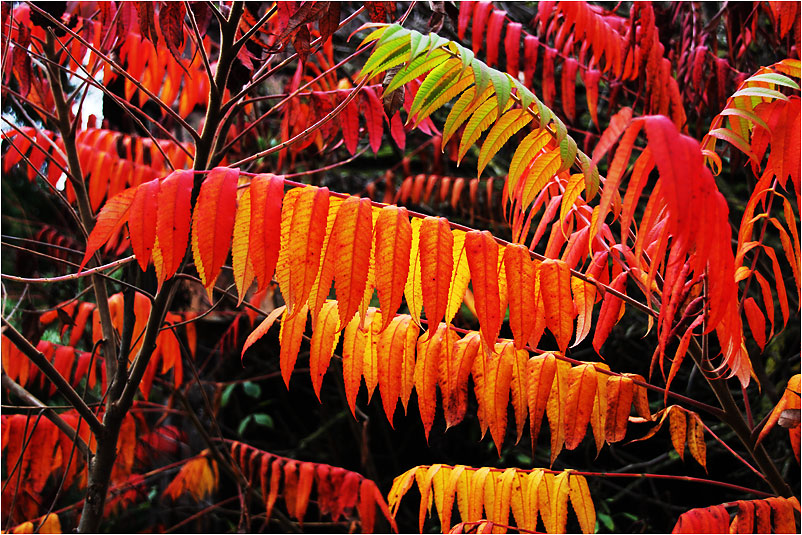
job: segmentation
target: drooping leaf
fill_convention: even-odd
[[[176,272],[184,258],[189,237],[191,208],[190,201],[195,174],[190,171],[175,171],[169,175],[162,181],[159,192],[158,203],[159,207],[156,228],[156,246],[154,246],[153,256],[159,287]]]
[[[448,221],[444,218],[428,217],[423,220],[420,229],[420,253],[419,257],[421,278],[422,298],[431,335],[445,316],[445,312],[448,302],[448,295],[453,267],[453,237]]]
[[[575,314],[574,305],[571,295],[571,277],[569,268],[563,261],[548,259],[540,264],[540,292],[545,307],[546,324],[556,339],[561,352],[565,351],[569,344],[573,330],[573,318]]]
[[[306,303],[319,270],[321,251],[326,229],[326,222],[329,205],[328,188],[307,187],[290,190],[285,196],[282,208],[281,237],[281,246],[276,273],[290,317]]]
[[[211,301],[212,289],[222,266],[226,259],[230,247],[235,219],[237,182],[239,173],[238,169],[231,169],[219,167],[212,170],[203,182],[194,208],[193,217],[192,247],[194,260],[203,285],[207,290]]]
[[[386,206],[380,211],[375,229],[376,283],[379,301],[383,312],[383,329],[387,327],[393,319],[400,306],[405,284],[408,277],[412,239],[412,229],[406,209],[402,207]]]

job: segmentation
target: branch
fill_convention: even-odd
[[[80,272],[55,277],[27,278],[20,277],[4,274],[0,274],[1,278],[23,283],[51,283],[77,279],[110,269],[115,269],[128,263],[134,260],[136,256],[131,256],[100,266]]]
[[[87,457],[91,454],[88,446],[72,427],[68,424],[50,407],[46,405],[16,382],[3,371],[2,374],[2,386],[7,389],[16,396],[32,406],[43,410],[43,415],[48,419],[77,444],[83,455]]]
[[[76,410],[87,422],[92,432],[97,436],[102,436],[105,432],[105,427],[98,419],[80,396],[42,353],[37,350],[32,344],[3,317],[2,322],[4,330],[3,334],[7,336],[17,348],[21,350],[55,385],[59,391]]]

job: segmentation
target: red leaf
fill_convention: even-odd
[[[488,17],[493,7],[492,1],[480,1],[474,10],[472,32],[472,50],[476,55],[481,47],[483,39],[487,29],[487,23]]]
[[[592,344],[596,352],[600,354],[600,350],[610,333],[614,325],[618,322],[623,304],[622,300],[611,293],[606,293],[604,299],[597,322]],[[627,272],[622,272],[616,277],[611,286],[611,288],[619,292],[624,293],[626,285],[627,276]]]
[[[158,36],[155,25],[155,15],[154,8],[156,4],[154,2],[144,1],[134,1],[138,18],[138,22],[140,30],[140,35],[152,42],[155,47],[158,43]]]
[[[183,24],[186,11],[183,2],[161,2],[159,10],[159,24],[162,34],[171,53],[176,61],[180,61],[184,45],[184,39]]]
[[[346,148],[351,155],[355,154],[358,145],[359,137],[359,101],[355,98],[348,103],[342,111],[341,115],[342,121],[342,132]],[[353,89],[338,91],[338,97],[340,101],[344,100]]]
[[[281,225],[281,214],[284,191],[284,177],[270,174],[261,174],[254,177],[251,182],[251,208],[250,237],[253,244],[250,248],[250,256],[258,282],[258,291],[264,290],[272,279],[278,259],[280,249]]]
[[[586,95],[588,110],[592,120],[598,129],[599,127],[598,114],[597,110],[598,106],[599,88],[599,84],[601,77],[601,72],[594,69],[590,69],[582,73],[583,80],[586,90]]]
[[[226,259],[231,245],[236,208],[236,195],[239,170],[219,167],[212,170],[202,184],[193,212],[192,246],[195,265],[204,286],[209,294],[211,302],[212,289],[222,266]]]
[[[472,18],[476,2],[472,1],[465,1],[460,3],[458,19],[458,38],[462,41],[465,37],[465,33],[467,29],[468,25]]]
[[[533,86],[534,75],[536,67],[538,54],[538,49],[540,45],[539,40],[534,36],[527,34],[524,39],[524,84],[526,87],[531,89]]]
[[[506,69],[508,73],[517,79],[520,71],[519,66],[520,39],[522,24],[515,22],[510,22],[507,26],[506,30],[505,41]]]
[[[373,89],[370,87],[363,87],[363,97],[362,101],[364,106],[363,113],[365,117],[370,146],[374,153],[377,154],[382,144],[383,127],[382,123],[384,114],[383,105]]]
[[[542,91],[543,101],[547,107],[552,108],[554,107],[554,100],[556,95],[554,71],[555,67],[554,62],[557,55],[557,50],[549,47],[545,47],[545,51],[543,64],[542,81]]]
[[[481,28],[479,35],[486,36],[487,46],[487,66],[494,67],[497,62],[499,45],[501,37],[501,31],[506,13],[504,11],[494,9],[490,15],[488,23],[486,27]],[[473,29],[476,31],[476,24]]]
[[[574,59],[569,57],[563,64],[561,81],[562,91],[562,97],[563,109],[569,121],[573,122],[576,114],[575,98],[576,80],[576,75],[578,68],[578,64]]]
[[[765,323],[765,319],[758,306],[752,297],[748,297],[744,302],[744,310],[753,338],[762,352],[764,350],[766,342],[766,335],[765,331],[766,327]]]
[[[164,281],[173,276],[183,260],[186,250],[190,227],[190,216],[191,210],[190,201],[194,179],[194,172],[181,170],[173,172],[164,179],[160,186],[158,204],[159,208],[156,226],[156,238],[158,247],[154,247],[153,258],[160,289]]]
[[[142,271],[146,271],[151,256],[156,234],[156,223],[158,216],[158,197],[160,184],[158,179],[154,179],[139,186],[137,190],[131,205],[128,219],[129,233],[132,248]]]

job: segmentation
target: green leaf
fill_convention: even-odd
[[[458,152],[458,164],[467,151],[479,138],[484,130],[486,130],[491,124],[495,122],[498,115],[498,109],[494,100],[488,99],[474,112],[467,124],[463,133]]]
[[[562,163],[558,172],[569,170],[574,162],[574,161],[578,151],[576,142],[570,137],[566,136],[560,142],[560,155]]]
[[[368,59],[363,67],[360,78],[373,76],[377,72],[376,67],[388,59],[401,53],[405,53],[406,48],[409,46],[409,41],[408,36],[401,36],[382,44],[382,41],[380,41],[373,53]]]
[[[529,108],[530,104],[534,102],[536,98],[533,92],[523,85],[518,79],[512,78],[512,81],[516,88],[518,97],[521,101],[521,106],[525,109]]]
[[[498,103],[498,111],[500,115],[509,101],[511,94],[511,84],[509,75],[492,69],[488,69],[491,80],[495,90]]]
[[[724,140],[734,145],[742,152],[757,162],[757,156],[752,152],[751,147],[748,142],[747,142],[732,131],[724,128],[718,128],[709,132],[708,135],[720,139]]]
[[[426,72],[430,71],[434,68],[442,63],[448,55],[445,51],[439,50],[429,55],[423,55],[416,58],[406,66],[401,69],[396,75],[386,89],[385,92],[391,92],[415,78]]]
[[[261,389],[259,385],[249,381],[245,381],[247,382],[242,383],[244,393],[248,396],[256,399],[260,398],[261,394]]]
[[[731,115],[735,115],[750,121],[762,127],[768,131],[770,131],[770,129],[766,122],[756,114],[749,110],[738,108],[726,108],[719,113],[724,116]]]
[[[482,95],[486,89],[490,86],[490,81],[489,70],[484,63],[477,59],[472,59],[471,64],[474,74],[475,82],[477,89],[477,94]]]
[[[789,100],[787,97],[778,91],[766,88],[752,87],[749,87],[742,89],[733,94],[731,98],[746,96],[754,96],[773,99]]]
[[[438,90],[435,98],[433,92],[433,98],[428,99],[424,106],[417,114],[415,124],[416,127],[428,116],[473,84],[473,78],[471,74],[467,77],[458,77],[447,85],[442,91]]]
[[[509,111],[502,116],[491,129],[486,138],[481,148],[478,163],[478,171],[477,176],[480,176],[487,164],[506,142],[512,136],[532,120],[532,116],[527,112],[521,109],[516,108]]]
[[[454,82],[459,73],[460,60],[456,58],[451,58],[442,63],[430,72],[421,84],[409,111],[409,117],[407,122],[420,110],[423,105],[434,100],[444,91],[448,88],[449,84]]]
[[[226,407],[230,400],[231,395],[233,391],[237,385],[235,382],[234,384],[230,384],[225,387],[222,393],[221,398],[221,406]]]
[[[263,413],[257,413],[252,415],[253,417],[253,421],[258,425],[265,427],[269,429],[274,429],[274,423],[272,417],[267,414]]]
[[[466,48],[458,44],[455,44],[463,64],[463,70],[464,70],[471,66],[475,56],[472,50]]]
[[[551,138],[550,134],[542,129],[531,131],[518,146],[512,158],[509,169],[508,176],[508,186],[507,188],[509,199],[513,199],[515,190],[518,182],[529,164],[540,150],[547,145]]]
[[[763,73],[750,77],[746,82],[767,82],[792,88],[798,90],[800,89],[799,85],[791,79],[781,74],[775,73]]]
[[[555,124],[556,134],[556,139],[560,144],[567,135],[567,128],[563,122],[556,116],[553,116],[552,118]]]
[[[598,168],[586,154],[580,151],[578,155],[581,163],[581,167],[584,175],[586,195],[587,196],[586,201],[589,202],[597,194],[599,187],[599,173]]]
[[[252,415],[249,415],[241,421],[238,427],[237,431],[238,435],[242,436],[244,433],[248,425],[253,418]]]
[[[468,118],[472,115],[474,111],[491,97],[493,92],[492,88],[486,88],[485,93],[476,98],[476,88],[475,86],[468,89],[464,92],[453,106],[446,120],[443,131],[443,138],[442,145],[444,146],[451,137]]]
[[[414,31],[410,33],[410,53],[408,63],[414,61],[419,55],[428,50],[429,46],[429,39],[428,39],[418,32]]]

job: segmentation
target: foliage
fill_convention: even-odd
[[[4,225],[3,316],[3,528],[9,531],[192,530],[424,530],[434,503],[442,532],[631,531],[797,531],[799,483],[800,112],[799,4],[779,2],[715,5],[637,3],[606,8],[579,1],[502,6],[483,1],[410,7],[402,14],[394,2],[148,3],[3,4],[4,190]],[[416,483],[420,500],[417,516],[407,495]],[[90,93],[102,94],[103,106],[90,109]],[[527,423],[532,457],[524,454]]]

